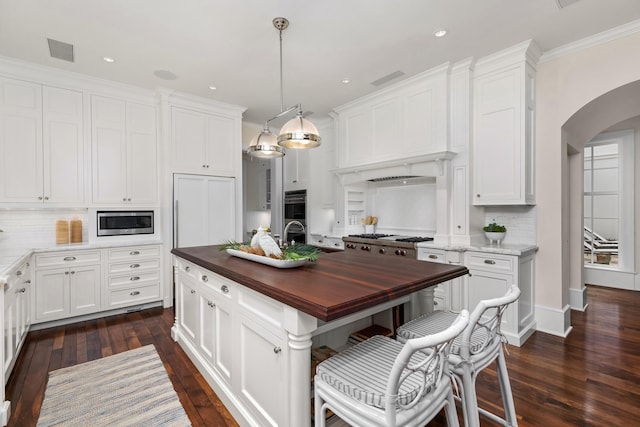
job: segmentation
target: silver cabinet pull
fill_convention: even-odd
[[[24,293],[26,292],[26,288],[20,288],[22,289],[18,289],[14,292],[17,294],[20,293]]]
[[[274,351],[275,354],[279,354],[282,351],[280,347],[274,347],[273,351]]]
[[[215,303],[211,302],[213,301],[208,301],[208,306],[212,308],[216,307],[215,306]]]
[[[65,275],[69,275],[69,271],[65,271]]]
[[[71,271],[70,274],[72,274],[72,275],[76,273],[75,271]]]
[[[484,262],[486,264],[493,265],[497,263],[493,260],[491,260],[485,259]]]
[[[140,266],[140,264],[132,264],[131,263],[130,268],[139,268]]]
[[[192,294],[195,294],[196,291],[192,289],[191,291],[190,289],[190,293]]]
[[[39,195],[38,200],[43,200],[43,198],[44,197],[40,196]]]
[[[73,261],[77,259],[75,256],[67,256],[69,257],[64,257],[63,261]]]
[[[189,272],[191,270],[190,266],[185,266],[184,270],[187,272]]]
[[[16,276],[22,276],[23,272],[20,270],[19,269],[16,273]]]
[[[131,199],[132,198],[127,198],[127,202],[128,200],[130,203]]]
[[[428,257],[431,259],[438,259],[438,256],[433,254],[430,254]]]
[[[31,284],[31,280],[27,280],[23,283],[27,284]]]
[[[132,296],[136,296],[140,294],[140,291],[134,291],[129,294]]]
[[[130,255],[138,255],[141,253],[138,251],[132,251],[131,250]]]
[[[140,280],[140,277],[138,276],[132,276],[131,278],[130,276],[130,281],[135,281]]]
[[[224,285],[221,286],[221,291],[224,293],[228,293],[229,291],[229,290],[228,286]]]
[[[126,198],[121,199],[124,201],[126,201]]]
[[[201,278],[202,281],[204,282],[208,282],[208,277],[205,275],[204,274]]]
[[[46,196],[45,195],[44,200],[49,200],[49,198],[50,197]]]

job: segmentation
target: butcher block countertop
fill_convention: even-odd
[[[186,248],[176,248],[172,250],[173,254],[276,300],[324,321],[330,321],[407,295],[469,273],[467,267],[419,261],[414,259],[393,256],[373,257],[356,252],[346,251],[320,254],[317,261],[297,268],[281,269],[265,265],[229,255],[226,251],[220,251],[220,246],[202,246]]]

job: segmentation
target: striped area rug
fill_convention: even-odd
[[[189,426],[190,422],[181,404],[159,356],[152,344],[143,347],[74,366],[50,372],[43,403],[37,426]]]

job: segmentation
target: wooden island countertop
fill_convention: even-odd
[[[374,256],[353,251],[345,251],[320,254],[317,261],[308,263],[300,267],[288,269],[280,269],[232,256],[220,250],[221,246],[199,246],[201,247],[176,248],[171,251],[175,255],[312,316],[326,322],[331,321],[464,275],[469,273],[467,267],[436,263],[394,256]]]

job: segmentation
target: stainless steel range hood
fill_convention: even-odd
[[[346,185],[367,181],[372,182],[381,182],[408,179],[414,179],[420,177],[435,177],[442,176],[444,172],[444,162],[448,161],[455,157],[456,153],[448,151],[443,151],[432,154],[397,160],[378,162],[356,167],[339,168],[332,171],[339,177],[341,184]]]

